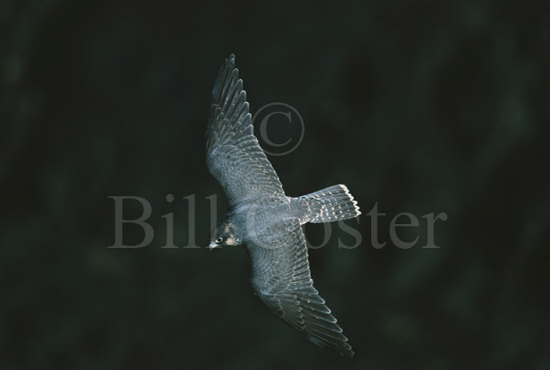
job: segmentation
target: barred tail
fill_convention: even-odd
[[[355,200],[345,185],[336,185],[302,196],[298,198],[305,207],[305,216],[306,222],[317,223],[322,223],[338,221],[359,216],[361,212]]]

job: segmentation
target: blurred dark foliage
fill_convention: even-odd
[[[0,188],[2,193],[0,275],[0,369],[261,369],[274,368],[439,369],[546,369],[550,366],[548,289],[550,182],[548,177],[550,104],[550,11],[543,1],[356,1],[331,4],[288,2],[193,2],[5,0],[0,2],[1,41],[0,48]],[[277,100],[298,108],[307,123],[303,144],[290,155],[272,159],[289,194],[298,195],[338,183],[347,183],[365,211],[377,203],[386,214],[379,226],[381,240],[387,240],[390,218],[400,212],[446,212],[449,220],[436,226],[437,249],[372,248],[368,218],[359,223],[365,240],[359,249],[337,249],[336,234],[329,246],[309,253],[316,285],[335,312],[359,354],[351,362],[315,347],[274,317],[254,298],[249,283],[249,266],[245,250],[164,249],[164,213],[175,212],[177,241],[183,245],[189,236],[187,195],[197,193],[196,227],[200,246],[208,243],[210,214],[206,196],[222,192],[207,171],[204,159],[204,138],[212,83],[219,65],[230,52],[236,52],[253,110]],[[137,195],[151,200],[157,235],[153,244],[143,249],[108,249],[114,238],[112,195]],[[322,240],[322,228],[307,226],[311,240]],[[171,205],[163,199],[170,192],[178,199]],[[130,236],[139,239],[140,229],[129,229]]]

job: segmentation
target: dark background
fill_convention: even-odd
[[[1,41],[0,226],[0,368],[7,369],[237,369],[298,368],[415,369],[546,369],[550,364],[548,283],[549,204],[550,32],[547,7],[528,1],[366,1],[322,3],[275,2],[163,3],[140,1],[97,2],[57,0],[0,1]],[[449,220],[436,224],[435,236],[439,249],[422,249],[426,228],[412,229],[403,239],[420,238],[417,246],[403,251],[390,243],[380,250],[371,246],[369,217],[362,216],[359,226],[365,240],[358,249],[338,249],[336,230],[328,246],[309,252],[315,284],[335,312],[358,354],[352,361],[312,345],[269,313],[251,292],[247,255],[241,247],[212,253],[203,248],[164,249],[164,214],[174,211],[176,242],[183,247],[190,234],[187,195],[196,193],[195,230],[198,245],[207,245],[210,230],[208,196],[222,191],[205,169],[204,150],[211,87],[219,66],[230,52],[236,52],[253,111],[274,100],[294,106],[305,119],[306,131],[302,144],[288,156],[272,158],[289,195],[297,195],[345,182],[366,212],[376,203],[384,213],[378,231],[380,240],[388,241],[389,220],[399,212],[446,212]],[[132,195],[147,198],[154,208],[150,221],[158,232],[153,243],[142,249],[108,249],[114,240],[113,195]],[[142,236],[139,226],[128,226],[125,240],[137,242]],[[322,241],[323,228],[315,225],[306,228],[311,241]],[[139,205],[128,202],[126,217],[140,215]],[[163,199],[168,192],[177,196],[173,205]]]

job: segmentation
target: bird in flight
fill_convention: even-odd
[[[337,321],[314,286],[309,267],[306,241],[302,225],[309,223],[325,223],[356,217],[361,214],[356,202],[345,185],[336,185],[299,197],[286,196],[278,176],[255,136],[247,96],[235,64],[235,55],[231,54],[221,67],[214,85],[211,109],[207,135],[207,163],[210,172],[222,186],[229,202],[230,207],[209,245],[210,249],[226,246],[246,245],[252,262],[252,284],[256,294],[273,312],[291,326],[305,334],[310,341],[320,346],[329,347],[348,357],[352,357],[354,352]]]

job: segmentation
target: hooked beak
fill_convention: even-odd
[[[209,246],[208,244],[208,249],[211,251],[215,249],[222,247],[214,242],[210,242]]]

